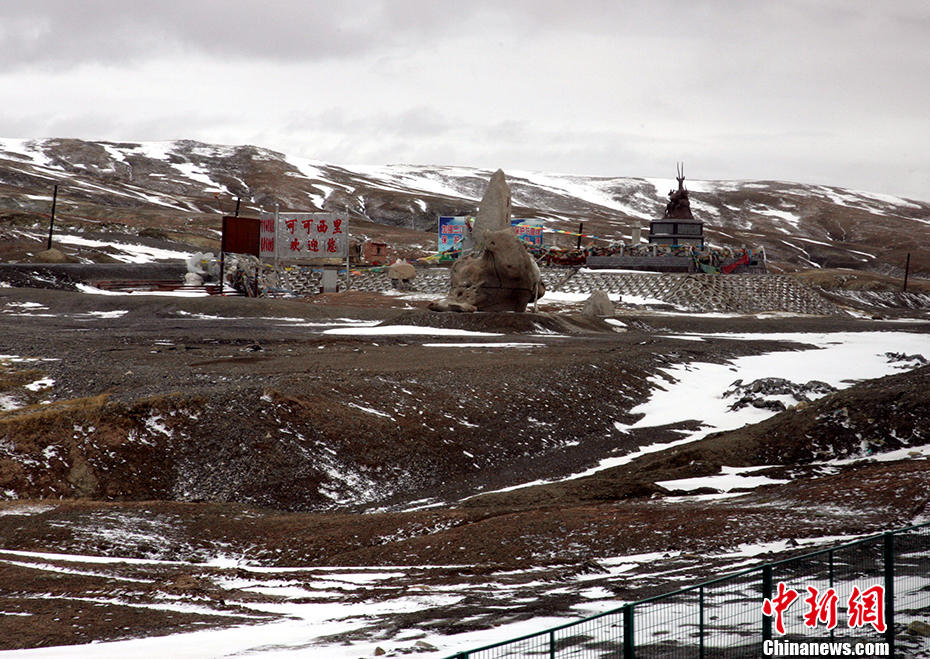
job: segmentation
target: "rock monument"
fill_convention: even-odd
[[[472,251],[460,257],[451,269],[450,291],[445,299],[430,304],[430,309],[436,311],[525,311],[527,305],[544,295],[545,287],[536,263],[512,230],[510,223],[511,209],[510,190],[502,171],[498,170],[492,177],[480,205],[474,225],[471,230]]]
[[[471,236],[476,248],[480,249],[486,242],[489,233],[506,229],[511,230],[511,195],[503,171],[499,169],[492,176],[480,204],[474,224],[471,231]]]

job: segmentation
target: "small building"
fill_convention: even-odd
[[[362,258],[364,262],[373,265],[385,265],[393,262],[397,256],[396,252],[388,243],[377,241],[367,240],[362,247]]]

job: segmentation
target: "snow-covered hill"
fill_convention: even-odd
[[[53,183],[61,184],[58,211],[63,219],[115,222],[140,227],[216,226],[215,215],[231,212],[240,196],[248,213],[275,207],[292,210],[348,210],[353,216],[382,226],[434,231],[437,214],[474,214],[491,171],[461,167],[397,165],[373,166],[339,166],[250,146],[226,146],[187,141],[140,143],[91,142],[71,139],[25,140],[0,138],[0,219],[48,214]],[[910,251],[914,270],[930,272],[930,203],[833,187],[773,181],[688,181],[693,211],[703,221],[710,242],[722,245],[765,246],[770,263],[781,268],[849,267],[897,274]],[[584,221],[584,232],[609,240],[630,239],[632,229],[662,215],[668,191],[676,185],[674,179],[595,177],[508,170],[516,215],[546,219],[546,227],[574,231]],[[573,244],[573,237],[555,235],[553,240]],[[699,162],[691,170],[699,173]]]

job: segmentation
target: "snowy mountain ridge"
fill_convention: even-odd
[[[437,215],[474,213],[492,172],[478,168],[411,165],[341,166],[252,146],[211,145],[189,140],[162,142],[96,142],[68,139],[0,139],[0,203],[4,209],[30,214],[47,213],[53,184],[61,184],[59,212],[88,217],[126,216],[128,211],[156,222],[156,215],[200,217],[230,212],[240,197],[247,212],[273,209],[276,203],[286,210],[345,210],[374,224],[434,231]],[[723,245],[764,245],[771,261],[786,269],[841,266],[895,272],[903,266],[905,252],[912,252],[912,267],[930,270],[930,252],[923,249],[930,236],[930,203],[834,187],[774,181],[712,181],[687,180],[694,216],[704,221],[708,242]],[[506,172],[512,191],[515,216],[542,218],[549,228],[573,231],[584,221],[584,233],[610,240],[629,240],[635,226],[646,228],[650,219],[662,217],[668,191],[676,186],[675,179],[583,176],[511,170]]]

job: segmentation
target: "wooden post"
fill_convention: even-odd
[[[577,249],[581,249],[581,242],[582,236],[580,235],[584,233],[583,228],[583,222],[580,222],[579,225],[579,231],[578,229],[579,235],[577,241]]]
[[[225,249],[226,221],[225,216],[222,220],[221,242],[220,265],[220,296],[225,296],[225,291],[224,281],[225,275]],[[240,209],[241,197],[237,197],[236,207],[234,216],[238,218]],[[247,295],[250,293],[250,288],[246,286]],[[256,279],[256,287],[257,285],[257,277]]]
[[[905,273],[903,287],[903,292],[907,292],[907,288],[909,272],[910,253],[907,253],[906,260]]]
[[[279,218],[279,203],[275,201],[274,226],[275,243],[274,260],[274,264],[275,276],[278,277],[279,261],[279,230],[278,226]]]
[[[346,255],[346,280],[345,289],[346,291],[350,290],[351,284],[350,262],[351,242],[351,236],[349,228],[349,210],[348,201],[345,204],[346,239],[347,248]]]
[[[46,249],[49,250],[52,248],[52,244],[53,228],[55,216],[57,198],[58,186],[59,185],[55,184],[53,190],[53,197],[51,209],[49,232],[48,236],[47,247]]]
[[[219,279],[220,289],[220,296],[224,296],[225,292],[224,293],[225,259],[225,248],[226,226],[227,222],[224,216],[221,221],[221,238],[220,261]]]

